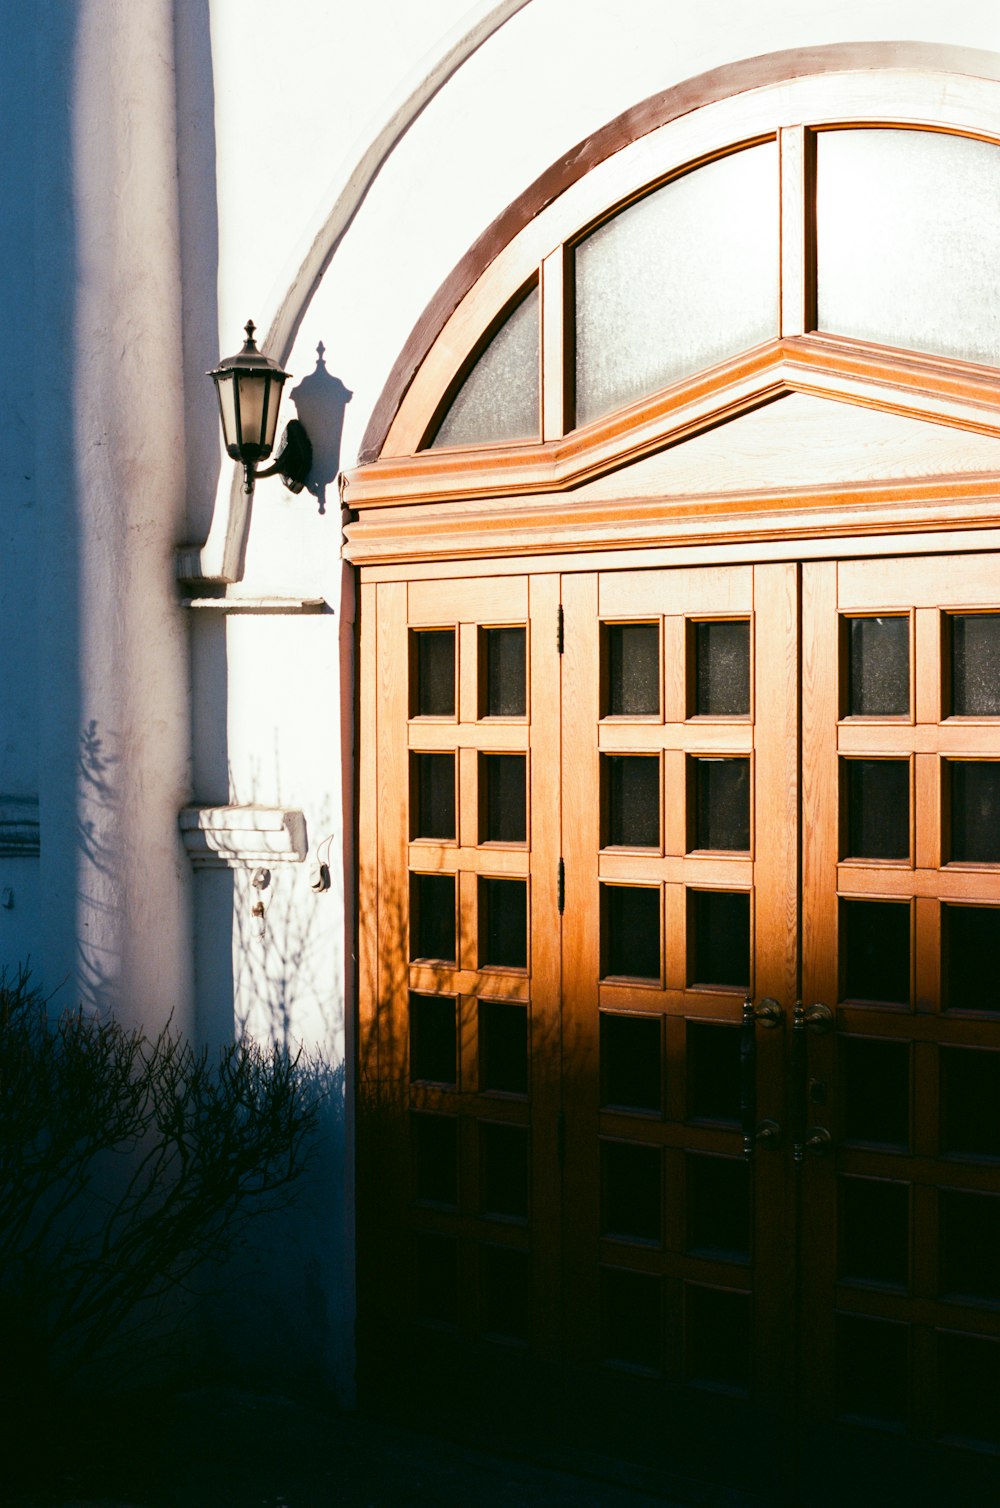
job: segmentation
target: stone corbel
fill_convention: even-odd
[[[305,817],[301,811],[274,807],[246,806],[192,807],[183,808],[178,819],[184,846],[195,867],[235,867],[286,862],[301,863],[308,851]]]

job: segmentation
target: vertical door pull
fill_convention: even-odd
[[[755,1007],[749,994],[744,1001],[740,1045],[740,1106],[744,1153],[747,1160],[751,1160],[757,1141],[765,1145],[774,1145],[780,1134],[780,1129],[774,1121],[767,1121],[757,1124],[757,1091],[756,1030],[758,1024],[771,1029],[781,1024],[784,1013],[779,1003],[771,998],[765,998]]]
[[[832,1030],[835,1016],[828,1006],[818,1002],[806,1007],[798,1002],[794,1010],[792,1049],[793,1109],[793,1160],[796,1167],[801,1167],[807,1153],[820,1156],[830,1149],[832,1141],[829,1131],[822,1127],[807,1128],[808,1110],[808,1058],[807,1033],[822,1034]]]

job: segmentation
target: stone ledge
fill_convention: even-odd
[[[182,839],[193,864],[199,867],[237,867],[245,865],[304,861],[308,850],[305,818],[301,811],[275,807],[247,806],[192,807],[183,808],[179,816]]]
[[[38,858],[40,853],[39,797],[18,797],[0,794],[0,857],[23,857]]]

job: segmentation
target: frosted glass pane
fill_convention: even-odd
[[[1000,148],[977,140],[922,131],[874,129],[823,132],[817,139],[817,295],[819,328],[833,333],[1000,366]]]
[[[456,447],[535,439],[540,436],[540,364],[539,297],[536,285],[508,317],[477,360],[450,405],[431,443],[433,447]]]
[[[706,165],[666,185],[618,213],[580,243],[575,252],[576,326],[576,420],[581,424],[649,394],[689,374],[778,334],[778,164],[776,144],[764,143]]]

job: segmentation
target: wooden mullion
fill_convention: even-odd
[[[598,1134],[600,918],[598,875],[598,854],[600,841],[596,687],[599,679],[598,580],[594,575],[564,577],[565,645],[562,660],[563,690],[562,777],[562,853],[565,863],[565,907],[562,923],[563,951],[563,1024],[565,1147],[563,1182],[564,1226],[566,1247],[563,1268],[563,1303],[567,1320],[567,1354],[579,1364],[594,1364],[598,1355],[599,1274],[596,1258],[600,1219],[600,1179]]]
[[[533,1340],[536,1353],[550,1360],[561,1352],[563,1318],[560,1302],[562,1265],[562,1231],[560,1203],[556,1193],[560,1184],[562,1051],[561,1030],[562,964],[557,868],[561,849],[561,720],[560,661],[553,633],[561,581],[555,574],[540,574],[529,579],[528,704],[531,710],[528,757],[531,781],[528,826],[531,877],[529,889],[530,981],[529,1027],[530,1074],[531,1240],[533,1271]]]
[[[780,333],[783,337],[803,335],[814,324],[814,259],[811,254],[814,243],[812,228],[814,205],[812,162],[812,137],[801,124],[782,128],[778,134],[780,169]]]
[[[562,244],[542,261],[540,275],[541,305],[540,349],[541,435],[543,442],[561,439],[572,422],[572,355],[571,351],[572,323],[570,304],[572,278],[568,250]]]

